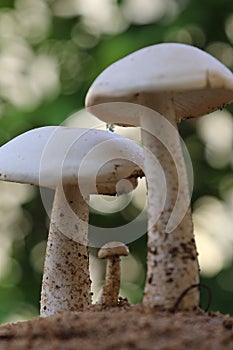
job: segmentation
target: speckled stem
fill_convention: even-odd
[[[119,292],[120,286],[120,257],[112,257],[107,260],[106,273],[105,284],[103,287],[101,294],[100,299],[98,302],[107,306],[116,306],[118,303]]]
[[[47,245],[41,295],[41,316],[46,317],[61,311],[69,310],[74,311],[85,309],[91,302],[91,284],[89,272],[89,258],[87,244],[89,210],[88,205],[88,196],[84,199],[79,191],[78,186],[70,185],[63,187],[57,187],[52,210],[50,227]]]
[[[145,169],[148,187],[148,241],[147,274],[145,289],[143,299],[143,303],[153,306],[160,306],[166,309],[171,309],[185,289],[199,282],[197,255],[194,237],[190,206],[190,199],[187,175],[180,142],[175,115],[173,109],[173,100],[166,95],[163,101],[163,97],[154,102],[156,106],[156,111],[165,116],[168,121],[174,126],[173,131],[166,125],[166,121],[158,124],[155,118],[141,118],[142,134],[142,141],[145,148]],[[167,225],[177,198],[179,184],[181,187],[180,194],[183,198],[184,206],[175,214],[178,215],[184,211],[178,226],[174,227],[170,233],[167,232]],[[193,289],[184,297],[179,305],[179,310],[192,310],[198,307],[199,301],[199,293],[197,288]],[[153,156],[155,156],[164,172],[166,183],[165,202],[159,219],[155,221],[155,213],[158,213],[159,202],[164,195],[160,182],[158,167],[154,161]],[[149,107],[155,109],[149,99],[142,103]],[[161,143],[155,135],[159,136],[163,141]],[[177,168],[181,175],[178,180]],[[164,144],[168,145],[170,153],[167,150]],[[175,164],[171,154],[176,159]]]

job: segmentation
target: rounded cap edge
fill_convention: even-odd
[[[114,257],[122,256],[126,256],[129,254],[129,250],[127,246],[124,243],[115,241],[113,242],[109,242],[103,245],[99,251],[98,254],[98,258],[103,259]]]

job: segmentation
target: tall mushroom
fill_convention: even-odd
[[[144,48],[131,54],[116,62],[104,70],[96,79],[88,91],[86,98],[86,106],[90,108],[91,112],[107,123],[141,126],[145,158],[145,171],[148,188],[148,243],[147,276],[143,302],[147,304],[161,306],[166,309],[171,309],[181,294],[191,286],[197,285],[199,281],[197,255],[193,231],[190,207],[190,197],[187,176],[177,127],[177,123],[183,119],[198,117],[220,108],[233,100],[233,75],[226,67],[213,57],[199,49],[188,45],[172,43],[165,43]],[[198,289],[191,289],[179,305],[180,309],[191,310],[198,307],[199,299]],[[158,165],[154,163],[155,158],[163,169],[166,182],[166,196],[164,206],[157,221],[155,217],[158,213],[158,202],[164,195],[164,189],[159,186]],[[121,104],[112,106],[111,102],[128,102],[126,109],[129,113],[122,113],[124,109]],[[142,111],[132,106],[133,111],[130,112],[130,103],[148,107]]]
[[[88,248],[88,222],[89,210],[88,203],[89,195],[93,193],[109,194],[114,195],[118,186],[118,192],[128,192],[137,186],[137,177],[142,175],[142,171],[137,164],[142,164],[143,153],[141,147],[132,141],[116,134],[105,131],[92,129],[82,129],[50,126],[31,130],[15,138],[0,148],[0,180],[32,184],[49,188],[55,189],[55,194],[52,211],[44,268],[41,297],[41,316],[48,316],[64,310],[82,310],[91,303]],[[122,179],[129,179],[128,186],[120,181]],[[129,160],[134,157],[134,163]]]

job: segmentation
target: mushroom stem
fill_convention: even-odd
[[[88,197],[84,199],[81,194],[77,185],[66,185],[64,186],[58,186],[56,189],[51,218],[44,268],[41,296],[41,316],[46,317],[61,311],[70,310],[82,310],[88,306],[91,302],[91,282],[89,274],[89,258],[87,244],[89,207],[88,206]]]
[[[141,119],[142,135],[142,139],[145,155],[145,170],[148,188],[148,241],[147,274],[143,303],[153,306],[161,306],[166,309],[171,309],[183,291],[192,285],[199,282],[197,255],[194,237],[190,206],[190,199],[188,182],[186,168],[182,152],[179,135],[177,129],[177,122],[173,107],[172,95],[159,96],[156,100],[154,95],[152,100],[147,92],[147,96],[141,96],[140,103],[155,110],[163,115],[166,119],[160,117],[161,125],[156,118],[146,118],[145,114]],[[179,310],[192,310],[198,307],[199,301],[199,294],[197,289],[192,289],[185,297],[179,306]],[[165,194],[160,184],[161,178],[159,178],[159,166],[162,167],[166,182],[166,190]],[[179,202],[178,210],[171,216],[174,207],[179,198],[178,194],[181,190],[183,202]],[[164,206],[157,221],[156,219],[159,211],[159,206],[165,195]],[[179,225],[173,225],[175,219]],[[154,157],[156,157],[158,163],[156,164]],[[181,215],[178,219],[177,215]]]
[[[120,257],[118,256],[114,256],[112,257],[107,259],[106,274],[105,281],[105,285],[103,286],[100,298],[99,303],[108,306],[115,306],[118,304],[118,300],[120,287]]]

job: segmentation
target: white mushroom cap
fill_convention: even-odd
[[[119,180],[123,179],[127,179],[131,180],[132,185],[130,189],[123,189],[122,191],[128,192],[138,185],[136,178],[143,175],[142,171],[139,167],[143,165],[143,151],[141,147],[134,142],[120,135],[106,131],[93,129],[83,129],[49,126],[31,130],[11,140],[0,148],[0,179],[7,181],[32,184],[55,189],[58,184],[75,184],[78,182],[86,186],[90,194],[96,192],[96,186],[99,193],[106,194],[112,194],[116,193],[116,185]]]
[[[146,93],[151,94],[152,100],[156,94],[172,93],[175,113],[178,120],[185,118],[197,117],[208,113],[219,108],[233,100],[233,76],[232,72],[216,59],[207,53],[195,47],[183,44],[171,43],[164,43],[144,48],[133,53],[114,63],[107,68],[99,75],[90,88],[86,97],[86,105],[87,107],[102,103],[118,101],[136,103],[140,100],[140,95]],[[139,125],[139,118],[137,114],[131,113],[122,115],[120,111],[113,114],[107,112],[103,110],[93,109],[92,112],[108,123]]]
[[[111,258],[113,257],[126,256],[129,254],[129,250],[127,246],[123,243],[121,242],[117,242],[113,241],[115,242],[109,242],[102,246],[98,253],[98,257],[101,259]]]

